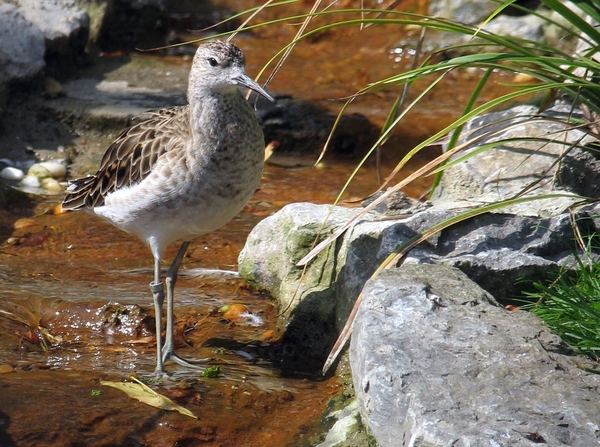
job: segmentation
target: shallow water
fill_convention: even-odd
[[[160,411],[132,400],[118,391],[99,385],[100,380],[121,381],[131,374],[147,377],[154,369],[155,357],[153,310],[148,285],[152,277],[152,256],[142,242],[85,213],[50,214],[54,204],[46,200],[27,213],[32,216],[18,219],[20,212],[3,217],[12,222],[13,230],[4,236],[0,259],[0,275],[3,285],[3,298],[0,304],[0,364],[14,368],[14,373],[0,375],[1,420],[7,432],[0,434],[0,445],[158,445],[196,445],[202,441],[214,446],[301,445],[320,427],[320,418],[330,397],[341,391],[340,377],[325,378],[282,374],[277,365],[279,330],[276,325],[276,311],[270,298],[251,289],[235,276],[236,260],[248,232],[260,220],[293,200],[307,183],[320,186],[306,192],[304,199],[326,204],[334,201],[352,164],[342,162],[318,169],[289,169],[268,165],[261,186],[245,210],[223,229],[194,240],[185,259],[176,290],[176,337],[182,357],[211,359],[208,364],[220,366],[222,374],[216,379],[204,379],[171,363],[172,381],[153,387],[198,415],[199,422],[176,413]],[[231,303],[242,303],[261,323],[252,326],[246,319],[228,320],[217,309]],[[368,176],[360,176],[349,197],[364,195],[376,185],[371,171]],[[167,258],[174,256],[177,246],[170,247]],[[213,274],[201,276],[210,268]]]

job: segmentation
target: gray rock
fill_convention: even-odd
[[[544,277],[548,272],[564,267],[574,267],[573,253],[578,249],[573,238],[573,227],[569,215],[565,213],[554,217],[541,219],[507,214],[486,214],[461,223],[443,231],[437,240],[436,247],[430,251],[435,262],[456,267],[468,275],[470,279],[489,292],[498,300],[505,301],[521,295],[522,291],[531,287],[527,280]],[[592,208],[579,211],[575,218],[583,234],[587,235],[597,231],[596,222],[591,218]]]
[[[484,29],[497,35],[518,37],[545,44],[566,52],[572,52],[576,45],[576,38],[577,30],[573,29],[571,33],[564,31],[572,29],[572,24],[564,20],[562,16],[544,7],[539,7],[533,2],[520,3],[536,13],[523,15],[522,11],[516,13],[515,9],[508,8],[484,25]],[[476,29],[495,12],[499,4],[485,0],[470,1],[466,0],[434,0],[429,2],[429,12],[431,16],[444,18],[461,23],[471,25]],[[456,45],[473,43],[472,36],[449,33],[434,32],[429,32],[424,47],[429,50],[442,49]],[[452,48],[453,53],[463,53],[505,51],[497,46],[477,47],[469,47],[465,46],[461,48]],[[571,9],[580,16],[583,12],[574,5]]]
[[[362,304],[356,319],[350,350],[353,379],[363,422],[368,425],[380,446],[530,446],[534,440],[549,446],[589,446],[598,444],[600,437],[597,415],[600,408],[595,396],[600,386],[600,377],[578,369],[578,363],[588,363],[586,359],[567,356],[559,338],[551,333],[538,318],[527,312],[508,312],[497,304],[493,298],[456,269],[440,265],[405,265],[397,271],[387,271],[365,285]]]
[[[69,73],[81,60],[87,39],[88,25],[87,14],[78,9],[74,2],[67,0],[12,0],[0,5],[0,116],[8,98],[9,86],[30,86],[33,80],[40,81],[43,74],[60,77]]]
[[[355,215],[357,210],[313,204],[296,204],[286,206],[282,210],[260,222],[250,234],[238,260],[240,275],[245,279],[259,288],[266,291],[276,299],[281,324],[285,329],[279,360],[282,368],[311,372],[320,370],[323,361],[336,337],[334,326],[336,306],[335,296],[336,260],[336,249],[335,244],[316,258],[306,270],[295,267],[296,263],[311,250],[315,239],[322,240]]]
[[[544,28],[549,26],[548,21],[536,15],[529,14],[524,16],[518,17],[502,15],[496,17],[486,24],[483,29],[488,32],[504,36],[517,37],[523,39],[527,39],[536,42],[543,42],[545,37]]]
[[[467,24],[477,24],[486,19],[499,6],[494,3],[484,0],[471,1],[467,0],[433,0],[429,2],[429,14],[435,17],[450,19],[457,22]]]
[[[12,0],[17,6],[23,17],[41,31],[44,37],[46,49],[45,55],[46,67],[46,74],[58,78],[62,78],[71,73],[77,66],[81,65],[84,59],[84,52],[89,34],[89,17],[86,12],[80,9],[74,0]]]
[[[461,156],[491,142],[499,142],[498,146],[487,150],[451,167],[445,171],[440,184],[432,198],[432,202],[437,208],[454,209],[478,206],[516,197],[528,188],[524,197],[555,193],[571,193],[594,197],[598,189],[600,171],[595,170],[596,166],[588,163],[593,155],[582,147],[597,140],[591,135],[555,119],[560,110],[546,112],[545,116],[540,116],[534,106],[520,106],[505,111],[488,114],[474,119],[467,124],[460,142],[473,141],[473,144],[454,157]],[[576,197],[554,197],[533,202],[522,203],[503,208],[502,212],[515,214],[546,217],[559,214],[581,199]]]
[[[342,409],[330,413],[326,417],[335,418],[336,421],[327,434],[325,439],[316,446],[318,447],[348,447],[352,441],[353,437],[358,433],[360,433],[361,425],[361,421],[357,401],[355,400]]]
[[[44,59],[45,48],[44,43],[44,36],[40,29],[25,19],[22,13],[16,6],[9,4],[2,4],[0,8],[0,86],[12,82],[27,82],[39,75],[45,66]]]
[[[364,285],[390,253],[423,231],[459,213],[455,210],[425,209],[395,219],[374,213],[369,214],[350,229],[337,241],[310,263],[304,271],[294,266],[312,247],[323,222],[328,218],[317,241],[322,240],[355,215],[357,210],[301,203],[290,205],[259,223],[251,232],[239,258],[239,267],[241,276],[276,299],[281,324],[285,329],[279,359],[282,368],[310,372],[319,371],[337,335],[343,328],[354,304]],[[406,263],[435,263],[459,268],[480,286],[502,301],[509,301],[531,287],[530,279],[543,277],[550,270],[574,267],[573,254],[578,248],[573,240],[573,227],[568,213],[545,219],[505,214],[486,214],[455,225],[441,232],[409,253]],[[589,206],[580,210],[574,216],[583,235],[600,232],[600,207]]]

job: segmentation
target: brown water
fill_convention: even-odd
[[[0,445],[204,445],[227,446],[297,445],[312,434],[330,396],[340,391],[339,378],[282,377],[272,356],[280,334],[276,326],[276,314],[271,300],[247,287],[244,282],[222,273],[208,278],[196,276],[202,268],[233,270],[247,233],[263,217],[280,207],[297,187],[300,180],[290,181],[290,172],[277,167],[267,167],[263,186],[245,210],[223,229],[195,240],[184,263],[176,289],[176,338],[180,354],[188,358],[211,358],[210,365],[220,365],[222,373],[217,379],[202,379],[198,374],[168,364],[167,370],[175,372],[171,381],[153,387],[198,415],[199,422],[172,412],[163,412],[130,399],[120,392],[100,385],[99,380],[121,381],[131,374],[147,376],[154,370],[155,355],[153,310],[147,283],[151,280],[152,258],[147,248],[138,240],[85,213],[47,214],[16,220],[12,234],[0,253],[0,277],[4,288],[0,311],[0,369],[9,366],[15,372],[0,375],[0,421],[6,429],[4,437],[0,429]],[[243,319],[227,318],[217,309],[239,302],[262,321],[255,327]],[[323,190],[321,201],[330,201],[335,193],[334,184]],[[31,214],[41,213],[52,204],[42,203]],[[176,246],[170,248],[167,259],[175,254]],[[308,171],[290,171],[297,176]],[[95,389],[103,393],[94,397]]]
[[[251,227],[289,202],[333,203],[357,162],[326,157],[319,169],[290,169],[268,165],[259,190],[245,210],[221,230],[194,240],[185,259],[176,291],[177,340],[182,357],[211,359],[210,363],[221,366],[222,375],[212,380],[168,366],[175,373],[171,381],[153,387],[192,411],[199,420],[149,407],[98,383],[102,380],[121,380],[134,373],[145,377],[154,369],[154,318],[148,284],[151,279],[152,257],[143,243],[94,217],[81,213],[60,214],[45,213],[55,205],[47,200],[32,208],[17,207],[0,213],[0,280],[3,288],[0,303],[0,371],[12,372],[0,375],[0,446],[63,446],[162,445],[259,446],[312,445],[311,435],[320,427],[320,419],[330,398],[341,392],[346,375],[328,378],[283,376],[277,368],[276,347],[280,334],[272,301],[224,272],[204,278],[200,269],[236,270],[237,256]],[[388,50],[401,37],[396,29],[374,28],[331,33],[299,46],[269,88],[322,104],[337,113],[346,97],[367,83],[406,69],[411,60],[396,60]],[[478,76],[474,73],[455,74],[405,120],[383,152],[385,176],[397,160],[417,142],[434,133],[459,114]],[[244,48],[252,75],[296,31],[296,27],[282,27],[277,31],[266,29],[251,37],[240,37],[237,41]],[[359,98],[351,108],[381,126],[398,91],[391,91]],[[378,189],[374,161],[369,160],[343,195],[344,200],[364,197]],[[231,303],[242,303],[262,322],[255,326],[242,319],[226,318],[217,309]],[[424,178],[404,191],[415,198],[428,190],[432,179]],[[409,164],[406,172],[411,172],[438,152],[435,147]],[[497,94],[502,88],[497,84],[486,93],[487,97]],[[249,2],[232,0],[229,4],[239,9]],[[174,256],[177,246],[170,248],[167,258]]]

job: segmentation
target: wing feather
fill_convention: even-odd
[[[123,187],[135,185],[148,176],[161,156],[167,152],[181,147],[191,136],[189,125],[189,111],[188,106],[167,108],[155,113],[148,119],[122,132],[108,148],[103,157],[99,169],[96,174],[71,181],[68,189],[68,193],[63,202],[63,209],[72,210],[102,206],[106,195]]]

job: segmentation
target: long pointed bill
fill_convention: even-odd
[[[254,91],[264,97],[271,102],[276,103],[275,99],[270,95],[257,83],[247,75],[244,73],[235,78],[235,80],[238,84]]]

